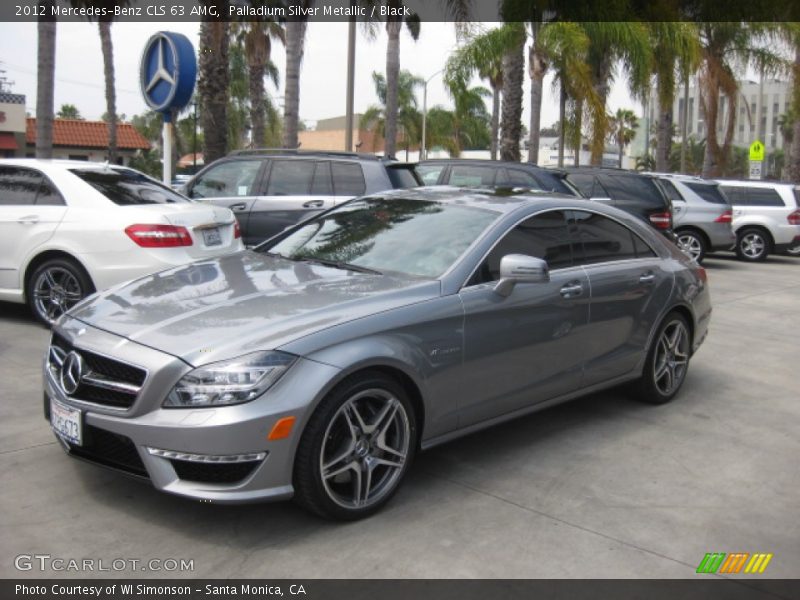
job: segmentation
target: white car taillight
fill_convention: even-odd
[[[125,228],[125,233],[138,245],[142,247],[151,248],[181,247],[194,245],[192,239],[187,229],[181,226],[148,224],[135,224]]]

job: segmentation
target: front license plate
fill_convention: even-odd
[[[204,242],[206,246],[211,246],[220,245],[222,242],[221,235],[218,227],[214,227],[216,228],[202,229],[203,234]]]
[[[50,406],[50,411],[51,425],[56,434],[68,441],[78,446],[82,445],[82,427],[81,410],[66,406],[56,401],[51,399]]]

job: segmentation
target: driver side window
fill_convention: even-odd
[[[551,270],[572,266],[572,251],[564,211],[549,211],[530,218],[522,222],[504,236],[490,252],[473,275],[467,285],[475,285],[500,280],[500,262],[503,256],[510,254],[521,254],[540,258],[546,261]]]
[[[228,198],[240,196],[250,196],[255,195],[254,186],[262,164],[261,160],[235,160],[222,163],[210,169],[196,180],[190,192],[190,198]]]

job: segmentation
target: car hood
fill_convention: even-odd
[[[439,294],[440,282],[399,276],[362,273],[268,256],[250,250],[216,259],[194,263],[135,280],[93,296],[70,311],[69,316],[92,326],[178,357],[195,366],[259,350],[273,349],[310,334],[358,318],[429,299]]]

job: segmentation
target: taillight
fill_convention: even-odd
[[[138,245],[142,247],[153,248],[177,247],[190,246],[193,244],[191,237],[187,229],[181,226],[146,224],[136,224],[125,228],[125,233]]]
[[[654,213],[649,215],[649,219],[652,224],[658,229],[663,229],[665,230],[670,228],[672,223],[671,212],[663,212],[661,213]]]
[[[237,239],[241,238],[241,233],[240,226],[238,222],[235,218],[234,223],[234,228],[233,232],[234,234],[234,238]]]
[[[789,224],[794,225],[800,225],[800,209],[798,209],[788,215],[787,219],[788,219]]]
[[[697,266],[695,270],[699,278],[702,282],[707,283],[708,279],[706,269],[701,266]]]
[[[726,210],[719,216],[715,220],[716,223],[732,223],[732,210]]]

